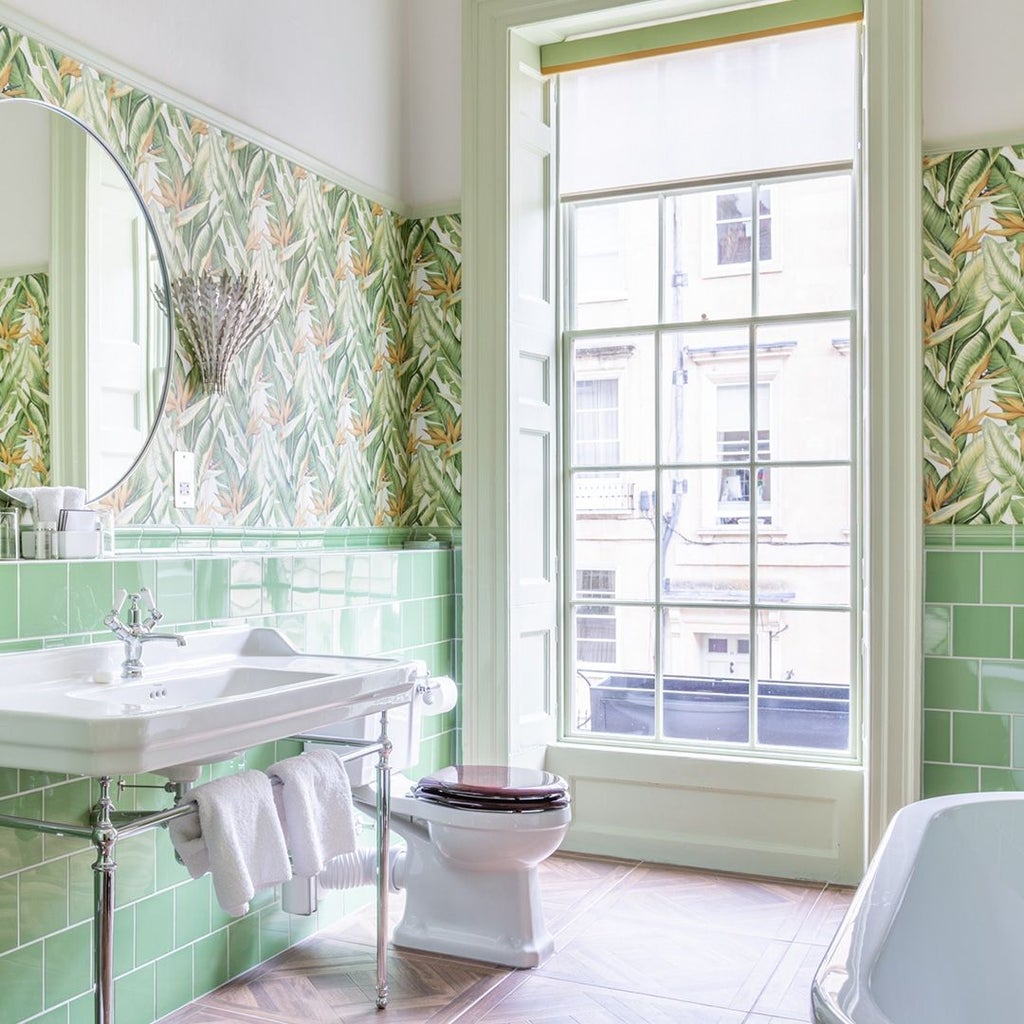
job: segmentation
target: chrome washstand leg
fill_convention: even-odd
[[[97,851],[97,859],[93,864],[95,901],[94,930],[96,979],[95,996],[95,1024],[113,1024],[114,1018],[113,951],[114,942],[115,874],[117,866],[114,855],[118,832],[110,820],[114,808],[110,797],[111,779],[103,776],[99,779],[100,798],[95,810],[95,820],[92,841]]]
[[[391,777],[389,760],[392,748],[387,729],[387,711],[381,713],[380,755],[376,766],[377,788],[376,808],[377,826],[377,917],[376,940],[377,992],[376,1005],[381,1010],[387,1006],[389,994],[387,963],[387,950],[389,919],[388,908],[388,896],[390,884],[389,872],[390,794]]]

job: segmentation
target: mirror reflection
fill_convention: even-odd
[[[57,110],[29,100],[7,99],[0,102],[0,134],[6,158],[0,162],[0,488],[56,485],[84,487],[90,501],[105,495],[130,471],[148,443],[164,402],[170,361],[170,324],[156,297],[168,287],[164,265],[149,219],[136,191],[110,152],[81,124]]]

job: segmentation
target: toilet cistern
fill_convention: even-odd
[[[154,633],[153,628],[163,617],[162,613],[157,609],[149,587],[141,587],[139,593],[128,593],[122,588],[115,597],[114,606],[103,622],[125,646],[125,657],[122,663],[121,679],[140,679],[144,673],[141,659],[143,644],[157,640],[175,641],[180,648],[186,645],[186,637],[175,633]],[[120,612],[127,598],[129,602],[128,623],[121,621]],[[146,604],[149,614],[144,621],[141,616],[140,604],[143,600]]]

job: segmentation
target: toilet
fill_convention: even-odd
[[[543,920],[537,866],[559,848],[571,821],[570,799],[565,781],[552,773],[532,769],[487,765],[452,765],[414,782],[402,772],[418,762],[421,718],[432,711],[429,686],[420,686],[413,704],[389,712],[389,736],[392,741],[391,826],[407,843],[404,861],[396,866],[394,882],[406,890],[405,912],[391,940],[397,946],[522,968],[538,967],[552,952],[555,944]],[[372,765],[366,760],[349,764],[355,801],[369,810],[376,800]],[[317,733],[337,738],[352,734],[350,721]]]

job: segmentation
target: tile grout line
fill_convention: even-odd
[[[762,998],[785,959],[787,953],[796,945],[809,946],[814,944],[808,943],[800,943],[796,940],[800,930],[810,917],[814,910],[822,900],[826,891],[829,887],[829,883],[823,883],[813,904],[804,916],[796,930],[792,939],[788,940],[777,940],[785,942],[785,949],[782,956],[768,974],[764,982],[757,992],[743,1018],[741,1024],[748,1024],[754,1020],[756,1016],[763,1016],[769,1019],[780,1016],[776,1013],[761,1014],[757,1009],[758,1002]]]

